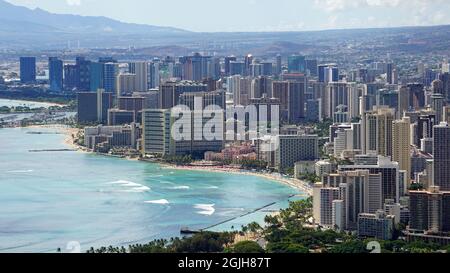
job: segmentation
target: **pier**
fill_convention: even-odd
[[[78,150],[74,149],[44,149],[40,150],[29,150],[30,153],[34,153],[51,152],[75,152]]]
[[[54,132],[46,132],[30,131],[32,132],[27,132],[27,134],[38,135],[61,135],[64,133]]]
[[[278,212],[280,210],[264,210],[276,204],[281,201],[277,201],[279,202],[273,202],[264,206],[258,208],[243,214],[223,221],[198,230],[192,230],[186,227],[182,228],[180,231],[181,234],[185,234],[187,235],[200,233],[206,231],[210,229],[230,222],[243,217],[253,214],[257,212],[262,211],[270,213]],[[293,194],[289,196],[287,200],[288,200],[294,197],[298,197],[300,195]]]

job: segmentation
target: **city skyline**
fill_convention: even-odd
[[[450,11],[450,2],[442,0],[433,1],[423,0],[415,0],[411,1],[401,0],[390,1],[384,0],[360,0],[356,1],[340,0],[303,0],[299,1],[283,0],[275,2],[266,0],[229,1],[217,11],[209,8],[217,5],[205,0],[198,0],[196,6],[188,2],[175,0],[167,1],[143,1],[134,0],[123,2],[114,2],[102,0],[72,0],[62,1],[40,0],[7,0],[7,2],[31,8],[40,8],[53,13],[72,14],[87,16],[103,16],[129,23],[133,23],[174,27],[197,32],[259,32],[282,31],[304,31],[336,29],[398,27],[407,26],[425,26],[450,24],[450,19],[444,15]],[[218,11],[230,20],[217,20]],[[411,6],[415,7],[411,11]],[[199,12],[203,16],[198,16]],[[109,6],[106,10],[105,5]]]

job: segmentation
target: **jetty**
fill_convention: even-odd
[[[277,212],[280,210],[276,210],[266,209],[280,202],[282,201],[277,201],[279,202],[273,202],[243,214],[226,220],[220,222],[201,229],[195,230],[189,229],[188,227],[184,227],[180,229],[180,234],[189,235],[197,234],[206,231],[210,229],[230,222],[243,217],[262,211],[262,212],[273,213]],[[292,194],[288,196],[287,200],[288,200],[294,197],[302,197],[302,195]]]
[[[29,150],[30,153],[34,153],[51,152],[75,152],[78,150],[74,149],[44,149],[40,150]]]

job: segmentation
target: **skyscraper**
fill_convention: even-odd
[[[399,184],[399,166],[397,162],[393,161],[388,157],[378,156],[374,155],[372,156],[367,156],[370,158],[378,159],[376,164],[370,160],[366,163],[367,162],[355,162],[356,165],[343,165],[339,166],[339,170],[343,171],[354,170],[369,170],[370,174],[381,174],[382,184],[382,198],[383,204],[386,199],[392,199],[398,201],[400,197]]]
[[[148,85],[148,89],[150,89],[159,88],[160,82],[160,63],[155,61],[156,62],[152,62],[148,63],[147,74],[148,72],[148,79],[147,81]],[[175,74],[178,74],[174,72],[174,77],[179,77]],[[181,79],[181,75],[179,75],[180,77]]]
[[[63,61],[62,61],[56,57],[50,57],[48,67],[49,65],[49,78],[50,90],[54,92],[61,92],[63,89]]]
[[[36,80],[36,58],[34,57],[20,57],[20,77],[21,83],[34,83]]]
[[[104,81],[104,63],[96,62],[91,62],[90,67],[90,91],[93,91],[104,88],[103,79]]]
[[[430,102],[431,108],[435,111],[436,115],[436,124],[438,124],[442,121],[443,121],[444,116],[443,109],[444,111],[445,100],[444,96],[442,94],[438,93],[433,93],[430,98]]]
[[[282,73],[282,57],[279,53],[276,57],[276,74],[279,75]]]
[[[329,83],[330,82],[338,82],[339,80],[339,70],[336,64],[323,64],[325,65],[320,65],[318,66],[319,82]]]
[[[112,93],[116,93],[117,91],[117,77],[119,73],[119,68],[117,63],[108,62],[110,63],[104,63],[104,72],[103,83],[105,91],[106,92]]]
[[[362,147],[365,154],[369,153],[373,154],[377,154],[385,156],[392,156],[392,123],[395,119],[395,110],[390,108],[384,107],[380,107],[370,112],[366,112],[363,117],[362,128],[364,137]]]
[[[306,61],[305,56],[297,55],[293,55],[288,57],[288,72],[291,73],[305,73],[306,71]]]
[[[443,122],[433,128],[433,145],[434,167],[434,185],[439,186],[441,191],[450,191],[450,127],[448,123]]]
[[[77,90],[80,91],[89,91],[91,90],[90,81],[90,67],[91,61],[87,60],[83,57],[77,57],[76,59],[77,79]]]
[[[117,90],[117,97],[129,95],[132,95],[133,92],[138,91],[136,88],[136,78],[137,78],[135,74],[125,73],[127,74],[119,74],[117,77],[117,82],[116,86]]]
[[[224,61],[225,65],[225,75],[229,76],[230,74],[230,64],[232,61],[236,61],[238,59],[234,56],[227,56],[229,57],[225,57]]]
[[[133,63],[129,63],[129,68],[128,72],[135,75],[136,76],[135,81],[135,90],[133,91],[143,92],[148,90],[148,64],[145,62],[131,62]]]
[[[77,92],[77,109],[78,123],[84,124],[89,123],[94,123],[99,122],[106,124],[108,116],[108,111],[112,106],[113,101],[111,93],[106,93],[101,88],[95,92]]]
[[[411,135],[410,131],[411,125],[409,117],[405,117],[401,120],[397,120],[393,122],[392,137],[392,156],[393,160],[399,163],[399,170],[405,170],[408,175],[407,180],[407,185],[405,185],[408,189],[410,185],[411,163],[410,148],[411,150],[410,143]]]

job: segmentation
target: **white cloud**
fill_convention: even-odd
[[[81,4],[81,0],[66,0],[67,4],[70,6],[80,6]]]
[[[355,10],[355,16],[357,16],[359,10],[370,14],[367,19],[367,23],[371,26],[380,26],[382,22],[377,22],[377,19],[384,20],[383,24],[389,24],[385,18],[375,17],[375,12],[380,12],[380,9],[386,9],[390,11],[393,11],[399,15],[395,20],[397,25],[399,21],[403,25],[425,25],[446,24],[450,24],[450,17],[445,15],[442,11],[450,7],[450,1],[446,0],[314,0],[315,7],[330,14],[330,19],[331,17],[341,13]],[[340,25],[344,24],[350,26],[355,24],[355,18],[347,16],[341,20]],[[402,18],[400,14],[403,14]]]
[[[333,12],[351,9],[358,8],[370,7],[403,8],[407,7],[409,8],[413,7],[417,7],[421,10],[425,8],[426,10],[433,5],[434,7],[438,4],[446,2],[445,0],[314,0],[316,7],[321,8],[329,12]]]

